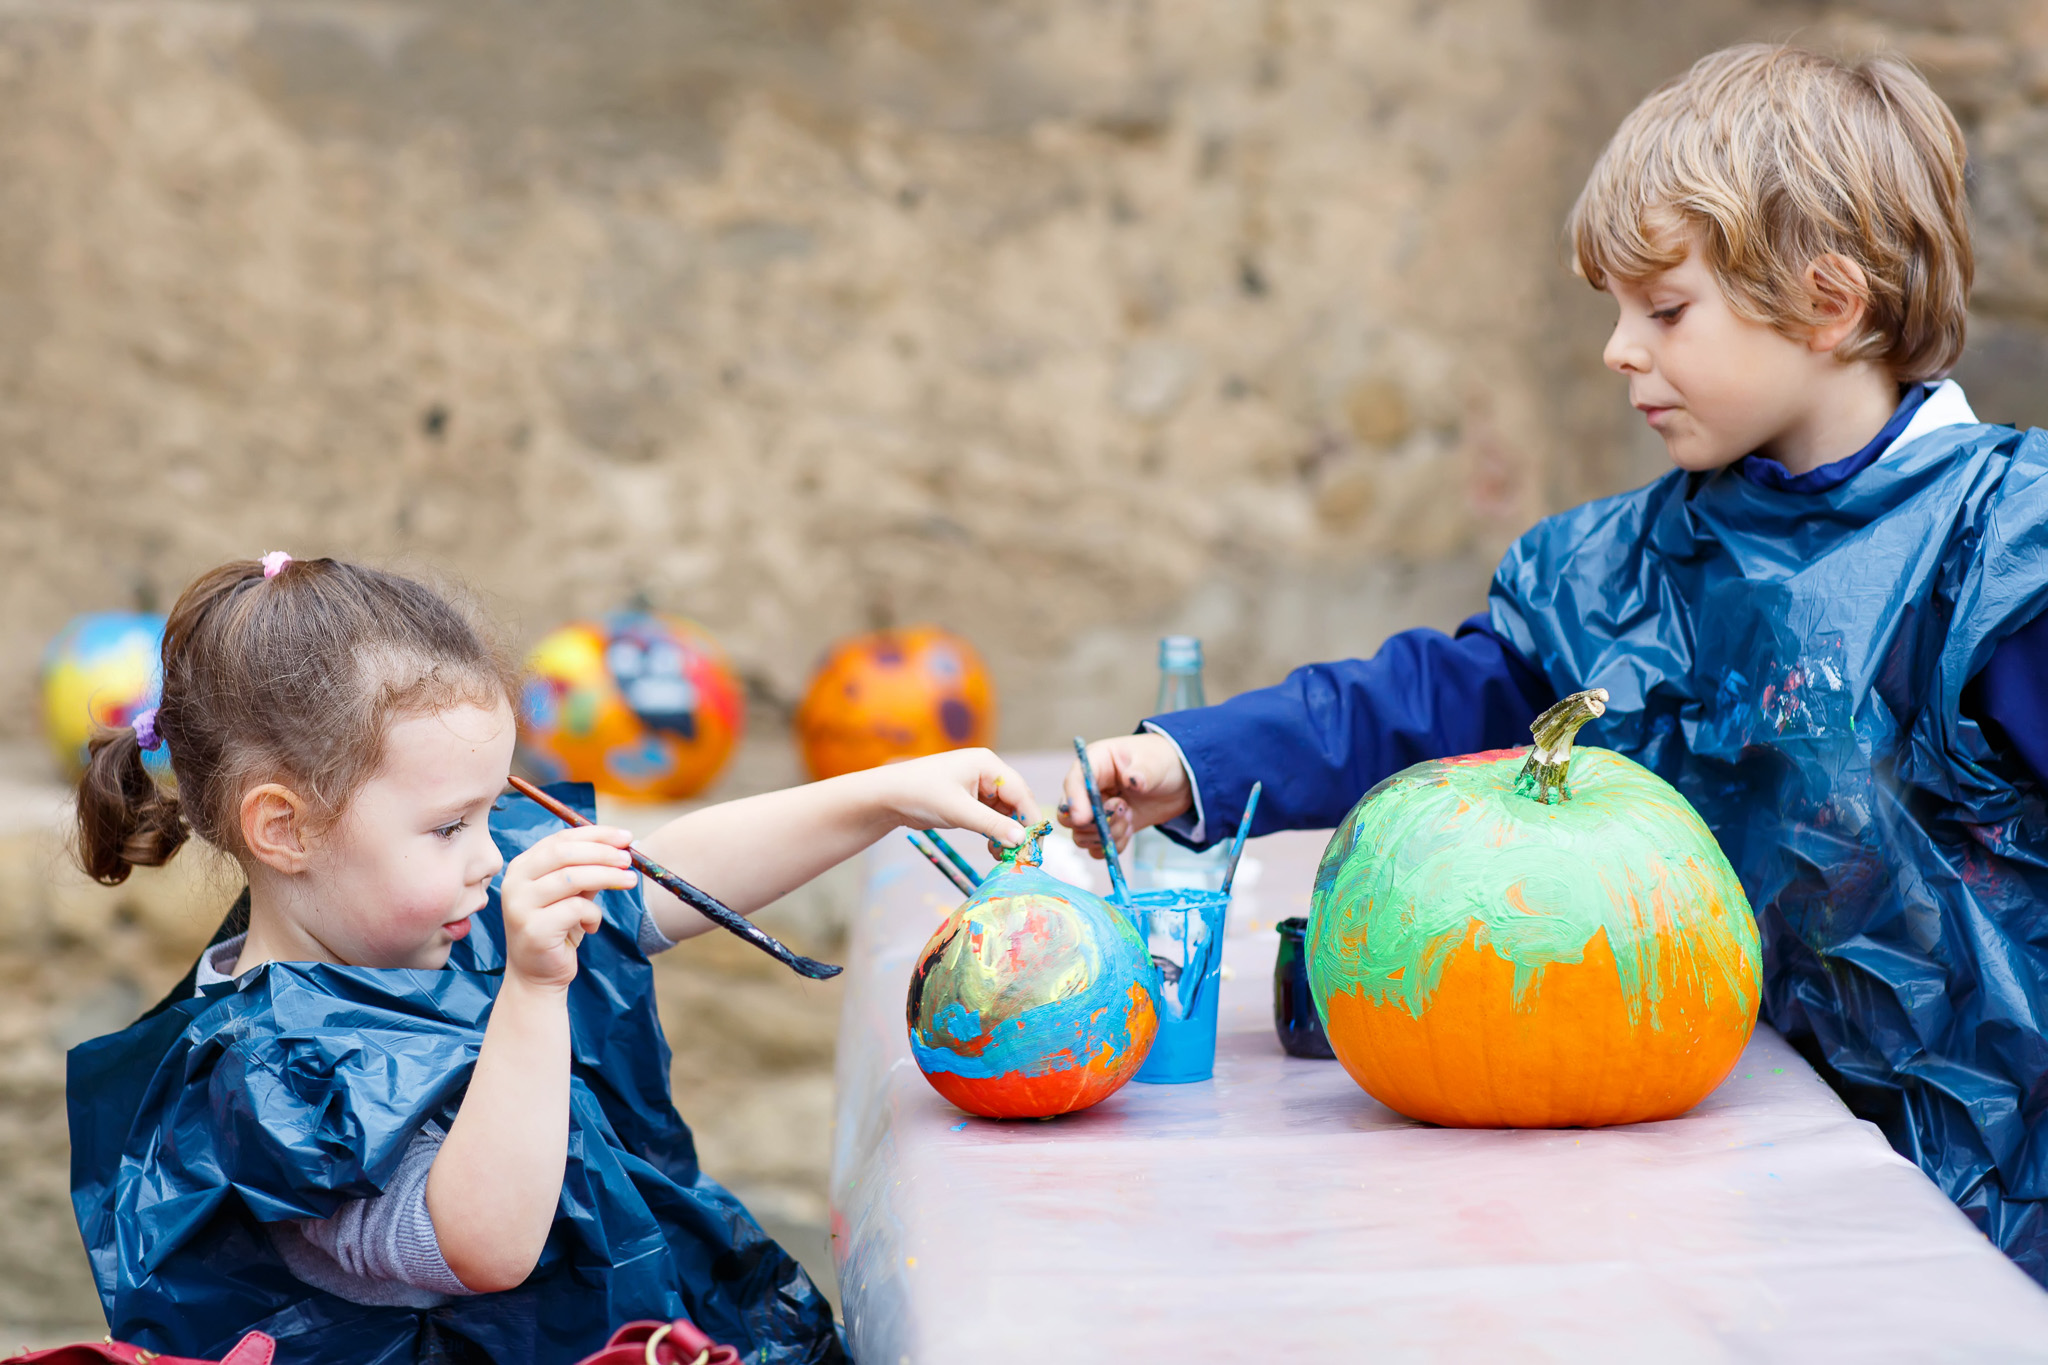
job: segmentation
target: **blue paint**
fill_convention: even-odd
[[[1133,1079],[1158,1085],[1205,1081],[1213,1075],[1224,932],[1229,897],[1217,890],[1169,888],[1132,893],[1131,909],[1159,974],[1160,1030],[1149,1055]]]

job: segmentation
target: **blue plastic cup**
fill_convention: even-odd
[[[1135,925],[1151,953],[1156,973],[1159,1031],[1147,1059],[1133,1078],[1137,1081],[1168,1084],[1204,1081],[1213,1075],[1225,923],[1229,897],[1215,890],[1171,888],[1133,892],[1130,906]]]

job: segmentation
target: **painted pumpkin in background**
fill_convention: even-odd
[[[1122,1087],[1144,1062],[1158,1030],[1153,968],[1148,951],[1127,916],[1101,897],[1053,878],[1037,867],[1043,824],[1026,844],[1006,852],[975,895],[952,912],[923,948],[909,984],[907,1020],[913,1058],[934,1089],[962,1110],[993,1118],[1049,1117],[1091,1107]]]
[[[1537,719],[1536,746],[1417,764],[1368,792],[1331,840],[1319,868],[1311,908],[1309,981],[1331,1045],[1350,1075],[1375,1099],[1412,1118],[1464,1127],[1589,1127],[1673,1118],[1697,1104],[1726,1077],[1746,1045],[1757,1017],[1761,974],[1759,939],[1743,889],[1709,829],[1676,789],[1626,757],[1595,747],[1572,752],[1572,733],[1604,710],[1604,690],[1570,696]]]
[[[793,719],[798,742],[811,776],[820,779],[873,767],[892,760],[994,743],[997,704],[992,683],[979,655],[966,641],[935,626],[873,632],[842,641],[827,651]]]
[[[744,730],[744,701],[740,683],[716,638],[690,621],[647,611],[615,613],[597,622],[573,622],[545,636],[530,653],[522,689],[519,721],[521,758],[541,779],[586,781],[607,794],[642,800],[681,800],[701,792],[722,772]]]
[[[104,612],[76,616],[46,647],[40,670],[45,734],[66,775],[75,780],[84,770],[91,736],[97,728],[128,726],[140,712],[157,705],[161,689],[161,652],[166,618],[150,613]],[[161,780],[170,777],[168,749],[159,748],[144,755],[145,766]]]

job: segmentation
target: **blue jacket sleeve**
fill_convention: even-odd
[[[1991,740],[2019,758],[2036,782],[2048,787],[2048,615],[2038,617],[1997,645],[1989,659],[1964,694],[1964,709],[1981,723],[1988,720]]]
[[[1545,678],[1494,631],[1486,614],[1465,621],[1454,636],[1422,628],[1391,636],[1374,657],[1310,665],[1296,670],[1277,686],[1247,692],[1219,705],[1156,716],[1145,722],[1177,742],[1196,786],[1204,819],[1199,842],[1166,831],[1191,847],[1207,847],[1234,833],[1253,782],[1264,783],[1252,833],[1335,826],[1374,784],[1418,761],[1528,742],[1528,724],[1557,699]]]

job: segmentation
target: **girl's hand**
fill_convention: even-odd
[[[639,879],[625,850],[633,836],[624,829],[595,826],[565,829],[548,836],[511,861],[505,873],[500,895],[505,924],[507,974],[531,986],[564,990],[577,972],[577,949],[583,937],[601,927],[602,912],[593,896],[604,889],[630,889]]]
[[[1028,786],[1017,772],[986,748],[958,750],[890,764],[867,773],[879,787],[878,797],[900,825],[921,830],[952,828],[970,830],[1009,847],[1024,842],[1030,827],[1039,823],[1038,807]]]

